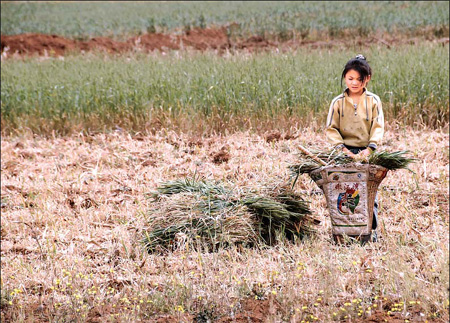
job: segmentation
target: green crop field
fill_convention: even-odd
[[[325,32],[332,36],[337,36],[345,30],[352,30],[355,34],[363,36],[375,31],[394,33],[399,32],[413,34],[421,33],[423,28],[430,28],[435,36],[448,36],[449,6],[448,1],[371,1],[345,2],[302,1],[258,2],[254,1],[182,2],[68,2],[3,2],[1,4],[1,33],[7,35],[25,33],[36,33],[55,34],[75,38],[86,38],[96,36],[109,36],[118,38],[131,34],[150,32],[165,32],[195,27],[207,27],[213,25],[225,25],[231,22],[239,23],[239,28],[235,31],[237,36],[247,36],[257,34],[274,34],[289,38],[293,29],[304,38],[314,38],[315,32]]]
[[[324,123],[330,101],[342,91],[340,80],[341,69],[347,60],[355,54],[355,50],[332,51],[303,49],[293,54],[262,53],[251,56],[240,55],[221,57],[213,54],[159,55],[142,55],[130,57],[67,56],[64,60],[52,59],[41,61],[37,59],[3,61],[1,79],[2,84],[1,97],[2,131],[7,132],[26,128],[38,132],[55,131],[63,133],[76,129],[92,130],[111,129],[115,126],[138,129],[163,116],[184,122],[189,129],[200,117],[213,128],[222,128],[225,121],[231,128],[246,125],[250,119],[253,125],[266,119],[285,119],[310,121],[314,117]],[[449,77],[449,47],[436,44],[425,44],[420,46],[408,45],[391,49],[373,46],[364,52],[371,63],[374,73],[369,89],[381,97],[388,121],[397,121],[403,124],[423,124],[435,127],[448,123]]]

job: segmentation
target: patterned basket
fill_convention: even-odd
[[[326,199],[332,225],[332,234],[339,236],[345,235],[352,236],[363,236],[371,234],[375,196],[379,185],[386,176],[388,169],[377,165],[353,163],[342,165],[331,165],[325,166],[311,172],[310,176],[323,191]]]

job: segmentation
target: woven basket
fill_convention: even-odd
[[[375,196],[379,185],[386,176],[388,169],[377,165],[353,163],[342,165],[333,165],[325,166],[311,172],[310,176],[323,191],[326,199],[332,225],[332,234],[339,236],[345,235],[352,236],[363,236],[371,234]]]

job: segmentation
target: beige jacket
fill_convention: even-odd
[[[384,118],[381,101],[379,97],[365,89],[356,108],[353,104],[353,100],[348,96],[347,91],[333,99],[329,109],[325,131],[328,141],[334,146],[338,146],[343,144],[354,147],[370,147],[374,149],[381,143],[384,133]]]

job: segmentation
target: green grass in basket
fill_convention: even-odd
[[[416,159],[407,155],[411,152],[407,151],[388,152],[386,151],[374,151],[369,157],[368,161],[364,161],[361,163],[365,163],[377,165],[384,167],[390,170],[403,169],[408,169],[409,164],[416,161]],[[312,158],[303,153],[300,153],[299,158],[299,163],[288,166],[291,172],[294,176],[298,176],[300,174],[309,173],[323,166]],[[328,164],[340,165],[354,162],[356,161],[342,152],[334,150],[326,152],[314,151],[310,151],[317,157]]]

